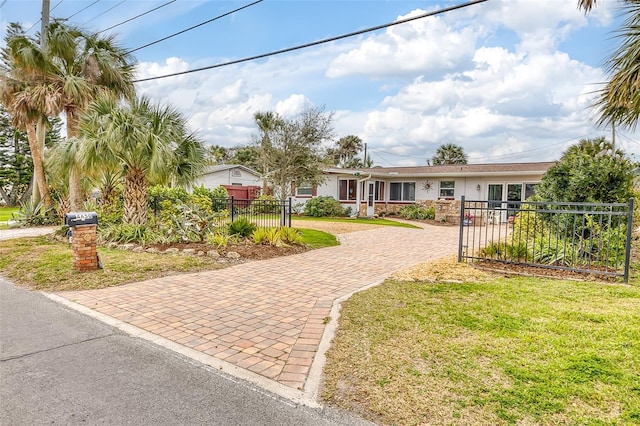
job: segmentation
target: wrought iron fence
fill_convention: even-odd
[[[211,199],[211,208],[204,212],[199,213],[209,215],[208,220],[213,220],[220,226],[230,223],[239,218],[245,218],[260,228],[281,227],[279,226],[291,227],[292,219],[292,202],[291,198],[284,200],[260,199],[238,199],[234,197],[220,199],[218,198]],[[165,211],[168,206],[163,205],[163,200],[155,199],[152,206],[152,210],[156,216],[162,215],[163,208]]]
[[[498,201],[471,201],[461,198],[458,261],[489,261],[563,270],[608,276],[621,277],[628,283],[633,215],[633,198],[627,203],[585,203]]]

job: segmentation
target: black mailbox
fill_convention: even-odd
[[[65,214],[64,221],[65,225],[72,227],[83,225],[97,225],[98,221],[97,214],[96,212],[72,212]]]

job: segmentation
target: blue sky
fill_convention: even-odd
[[[170,103],[180,109],[207,143],[231,147],[250,143],[257,133],[252,114],[270,109],[288,117],[311,105],[333,112],[336,138],[355,133],[366,142],[374,164],[384,166],[423,165],[441,143],[461,144],[472,163],[544,161],[558,159],[567,147],[585,137],[610,136],[610,130],[593,126],[592,92],[606,79],[602,64],[615,46],[613,32],[619,23],[615,0],[598,2],[598,6],[589,16],[577,10],[577,0],[490,0],[481,4],[319,46],[254,61],[180,76],[137,83],[138,91],[159,102]],[[243,10],[134,53],[138,62],[137,77],[147,78],[221,63],[324,39],[463,3],[463,1],[265,0]],[[252,2],[177,0],[149,14],[109,30],[125,48],[134,49]],[[66,18],[87,7],[69,21],[98,32],[168,2],[125,0],[51,0],[51,17]],[[18,21],[27,29],[40,19],[41,1],[0,0],[0,21],[3,33],[8,22]],[[636,159],[640,159],[640,144],[632,130],[619,129],[616,143]],[[38,23],[29,33],[36,34]]]

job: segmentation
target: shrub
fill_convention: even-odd
[[[486,258],[501,260],[517,260],[526,259],[528,256],[526,245],[522,242],[517,242],[512,244],[504,242],[494,242],[489,244],[480,251],[479,255]]]
[[[98,240],[102,243],[107,242],[114,242],[123,244],[128,243],[138,243],[142,245],[154,241],[153,234],[150,228],[145,225],[138,225],[121,223],[119,224],[108,224],[104,226],[98,226],[97,231]]]
[[[306,201],[304,208],[305,215],[313,217],[343,216],[345,215],[345,211],[339,201],[330,196],[318,196]]]
[[[51,225],[60,225],[60,219],[53,209],[46,211],[41,202],[36,204],[31,201],[25,202],[27,203],[22,204],[18,212],[12,215],[12,220],[9,222],[12,227],[32,226]]]
[[[274,196],[270,195],[261,195],[260,197],[256,198],[252,204],[254,214],[273,213],[279,213],[280,211],[281,202]]]
[[[226,235],[222,233],[217,232],[215,233],[211,233],[206,236],[206,238],[208,243],[214,245],[219,248],[224,248],[228,245],[230,238]]]
[[[227,189],[221,186],[217,186],[214,190],[211,191],[212,205],[213,210],[217,212],[228,208],[228,203],[229,195]]]
[[[428,207],[418,204],[412,204],[404,207],[399,211],[399,216],[400,216],[406,219],[415,220],[435,219],[435,207]]]
[[[257,226],[244,217],[242,217],[235,220],[229,224],[229,235],[235,235],[243,237],[248,237],[256,230]]]
[[[289,244],[293,244],[300,245],[302,244],[302,235],[298,229],[287,227],[281,227],[280,229],[281,237],[283,241]]]
[[[162,201],[165,200],[169,200],[175,203],[178,202],[187,202],[189,195],[185,189],[178,187],[170,187],[159,185],[154,185],[156,186],[149,187],[147,192],[148,194],[148,199],[151,206],[154,207]]]
[[[214,232],[217,228],[219,218],[209,208],[204,208],[198,204],[179,204],[175,206],[177,213],[171,217],[172,230],[179,236],[181,240],[186,242],[195,241],[201,242],[205,240],[207,234]]]

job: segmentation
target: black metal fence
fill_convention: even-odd
[[[291,198],[284,200],[262,199],[238,199],[234,197],[220,199],[216,198],[210,200],[210,208],[200,209],[198,213],[193,213],[194,205],[178,205],[182,212],[189,211],[191,215],[207,215],[209,220],[215,221],[219,227],[220,226],[234,221],[239,218],[245,218],[260,228],[281,227],[279,226],[291,227],[292,221],[292,202]],[[167,206],[167,200],[163,200],[155,199],[151,208],[157,217],[164,211],[176,208],[176,204],[172,203]]]
[[[463,197],[461,201],[458,261],[490,261],[617,277],[621,277],[628,283],[633,219],[633,198],[627,203],[598,203],[525,202],[468,201]]]

